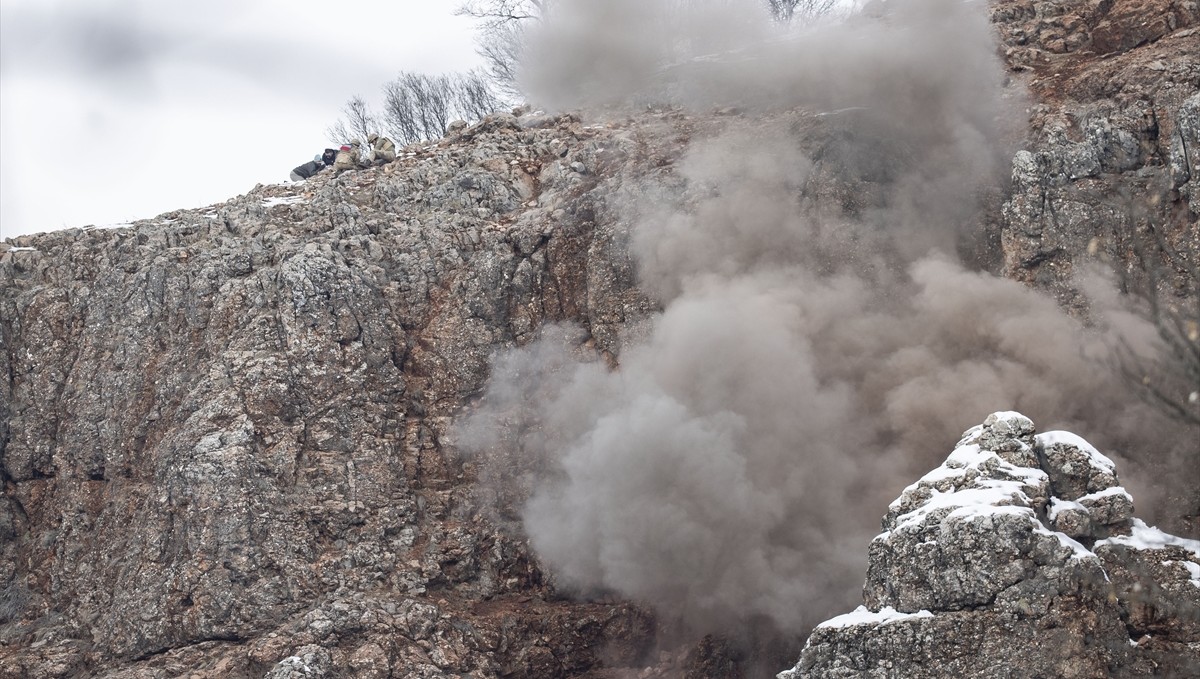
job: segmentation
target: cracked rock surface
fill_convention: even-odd
[[[561,600],[544,584],[524,542],[508,536],[479,511],[471,486],[476,470],[445,444],[451,415],[481,388],[493,350],[518,343],[547,321],[570,321],[588,328],[597,352],[619,352],[618,326],[655,308],[634,286],[622,226],[594,196],[646,167],[640,154],[656,153],[664,119],[649,117],[645,127],[585,127],[573,116],[525,120],[499,113],[440,142],[411,147],[389,166],[294,184],[266,186],[206,210],[180,210],[121,228],[70,230],[25,237],[0,255],[0,374],[0,461],[0,676],[222,677],[447,676],[555,676],[580,674],[600,662],[632,664],[652,637],[649,613],[627,604],[580,605]],[[576,165],[604,168],[606,179],[577,171]]]
[[[1200,7],[1194,0],[1140,0],[1121,2],[1007,0],[991,3],[991,15],[1013,76],[1031,88],[1029,144],[1013,158],[1011,195],[1003,206],[1000,220],[1004,275],[1049,289],[1066,305],[1081,303],[1071,279],[1080,267],[1096,260],[1130,262],[1137,238],[1156,231],[1166,234],[1172,247],[1185,251],[1200,244],[1200,65]]]

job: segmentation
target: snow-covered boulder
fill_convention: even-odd
[[[779,678],[838,677],[1009,677],[1019,667],[1022,676],[1088,677],[1137,675],[1157,669],[1200,668],[1200,543],[1170,536],[1133,519],[1133,499],[1118,483],[1115,464],[1082,438],[1064,431],[1035,435],[1033,422],[1016,412],[998,412],[968,431],[944,463],[904,490],[883,519],[884,531],[871,542],[862,608],[819,625],[812,633],[797,665]]]

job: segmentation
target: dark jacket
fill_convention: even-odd
[[[293,173],[303,179],[308,179],[316,174],[325,167],[324,163],[314,160],[306,163],[294,169]]]

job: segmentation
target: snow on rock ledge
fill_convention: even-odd
[[[1118,484],[1115,464],[1081,437],[1064,431],[1035,435],[1033,422],[1019,413],[997,412],[966,433],[944,463],[905,489],[883,518],[884,531],[870,543],[863,607],[816,627],[796,667],[779,675],[780,679],[811,677],[1006,677],[1004,667],[1021,666],[1024,674],[1069,677],[1122,676],[1161,667],[1200,667],[1200,589],[1192,578],[1200,567],[1200,543],[1170,536],[1133,518],[1133,498]],[[1130,644],[1145,634],[1151,634],[1156,644]]]

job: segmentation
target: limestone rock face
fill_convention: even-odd
[[[1029,144],[1013,158],[1012,193],[1002,208],[1001,231],[1004,275],[1046,287],[1069,304],[1079,300],[1070,279],[1083,264],[1097,260],[1128,261],[1138,237],[1155,230],[1171,233],[1172,246],[1183,249],[1200,245],[1200,172],[1200,61],[1200,5],[1191,0],[1143,0],[1127,2],[1042,2],[1031,0],[1007,0],[991,4],[991,13],[1013,75],[1031,88]]]
[[[870,543],[863,608],[817,626],[794,669],[780,674],[781,679],[809,677],[1009,677],[1017,667],[1023,675],[1067,677],[1136,676],[1166,672],[1166,676],[1183,676],[1200,669],[1200,652],[1196,644],[1200,607],[1200,542],[1170,536],[1132,518],[1132,499],[1118,484],[1113,463],[1081,438],[1064,431],[1035,435],[1032,421],[1016,413],[996,413],[967,433],[943,464],[906,489],[890,507],[881,534]],[[1073,536],[1056,529],[1058,525],[1072,526]]]
[[[0,255],[0,483],[0,677],[171,676],[253,677],[510,675],[539,676],[578,673],[596,664],[602,649],[610,663],[631,662],[652,637],[650,615],[628,604],[581,606],[553,598],[522,541],[510,538],[482,514],[473,498],[474,465],[452,456],[446,442],[450,416],[481,388],[493,350],[521,342],[546,321],[572,321],[589,329],[595,351],[616,353],[619,326],[655,308],[636,288],[622,225],[593,194],[639,170],[631,151],[648,129],[590,128],[567,116],[524,128],[506,113],[459,131],[455,138],[410,148],[389,166],[261,188],[210,209],[175,212],[120,228],[71,230],[21,238]],[[575,162],[605,169],[605,180],[570,169]]]

